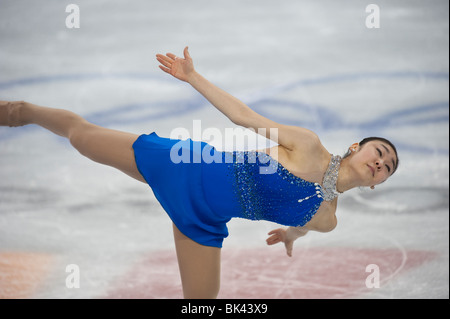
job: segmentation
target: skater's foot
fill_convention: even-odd
[[[13,127],[26,125],[27,123],[21,119],[21,112],[22,108],[26,105],[26,102],[21,101],[13,102],[4,101],[0,101],[0,126],[8,126]]]

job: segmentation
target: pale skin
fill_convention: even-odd
[[[312,182],[321,183],[331,157],[314,132],[304,128],[279,124],[258,114],[242,102],[213,84],[196,72],[192,59],[186,46],[183,59],[170,53],[157,55],[161,70],[182,81],[187,82],[236,125],[254,129],[266,128],[266,132],[270,132],[270,128],[276,128],[278,133],[276,137],[268,133],[267,138],[276,138],[277,146],[264,150],[293,174]],[[14,102],[0,101],[0,126],[19,126],[34,123],[58,135],[68,138],[73,146],[83,155],[99,163],[114,167],[137,180],[146,183],[137,168],[132,145],[139,135],[104,128],[88,122],[76,114],[66,110],[43,107],[25,102]],[[175,242],[184,298],[217,298],[220,286],[220,267],[221,249],[216,247],[203,246],[188,238],[173,225]],[[337,182],[337,190],[341,192],[360,186],[374,187],[388,179],[394,170],[395,158],[393,149],[388,145],[379,141],[371,141],[361,147],[356,143],[350,146],[351,155],[342,161]],[[309,231],[329,232],[335,228],[337,223],[336,212],[337,198],[330,202],[324,201],[312,219],[302,227],[279,228],[271,231],[267,240],[268,245],[284,243],[287,255],[292,257],[294,241]]]

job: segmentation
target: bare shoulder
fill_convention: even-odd
[[[328,164],[331,155],[323,145],[318,135],[312,131],[301,127],[291,127],[290,132],[293,142],[291,148],[288,152],[289,158],[300,166],[297,171],[299,172],[306,173],[319,172],[320,178],[306,175],[302,177],[312,180],[319,178],[320,182]]]
[[[320,153],[327,152],[321,141],[318,135],[314,132],[308,129],[300,127],[294,127],[294,126],[290,128],[291,133],[294,137],[293,150],[306,150],[313,151],[316,153]]]

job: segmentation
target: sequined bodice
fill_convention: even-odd
[[[222,216],[239,217],[254,220],[265,220],[288,226],[304,226],[315,214],[324,200],[333,200],[338,194],[336,190],[336,182],[341,158],[333,155],[322,184],[309,182],[291,173],[278,162],[265,153],[251,151],[243,152],[223,153],[223,163],[204,164],[203,171],[203,178],[204,190],[207,200],[213,211]]]

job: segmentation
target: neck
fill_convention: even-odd
[[[351,189],[360,186],[355,182],[355,178],[353,177],[348,165],[348,158],[344,158],[341,162],[339,173],[336,185],[336,190],[341,193],[342,193]]]

